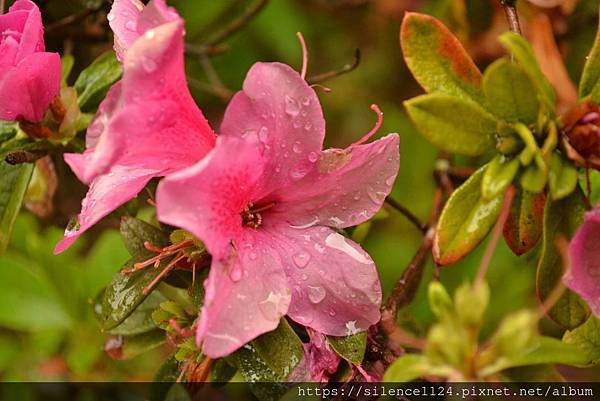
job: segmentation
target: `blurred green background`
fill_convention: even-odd
[[[214,127],[218,127],[229,92],[239,90],[248,68],[257,61],[280,61],[300,69],[301,51],[295,32],[302,31],[309,49],[309,76],[337,69],[353,61],[355,49],[360,49],[362,57],[357,70],[322,83],[330,92],[317,88],[327,121],[327,146],[345,147],[371,129],[377,118],[368,106],[377,103],[384,113],[384,122],[378,136],[397,131],[401,137],[401,169],[391,196],[426,221],[429,215],[435,186],[433,174],[438,151],[414,131],[403,110],[402,101],[421,93],[402,61],[398,40],[400,21],[405,10],[417,10],[435,15],[445,21],[463,41],[481,67],[503,54],[494,34],[505,29],[495,0],[271,0],[250,20],[215,49],[215,54],[204,60],[192,53],[254,6],[258,0],[168,0],[186,20],[187,42],[190,46],[186,68],[194,98]],[[54,159],[59,181],[52,214],[41,219],[25,211],[20,215],[9,251],[0,258],[0,379],[13,381],[44,380],[150,380],[166,356],[166,350],[156,350],[129,361],[114,361],[103,352],[104,337],[94,320],[91,300],[128,257],[116,230],[118,217],[110,217],[84,237],[76,246],[61,256],[52,256],[52,250],[69,218],[76,214],[85,190],[59,158]],[[113,45],[106,17],[110,2],[94,0],[39,0],[47,28],[46,39],[48,49],[72,54],[76,59],[71,81],[98,55]],[[491,288],[491,302],[484,334],[492,331],[504,314],[523,307],[536,305],[534,283],[537,249],[518,259],[501,243],[494,257],[488,276]],[[377,263],[384,291],[388,292],[415,252],[420,242],[420,233],[401,215],[390,208],[388,218],[375,221],[363,245]],[[598,0],[573,2],[573,10],[548,9],[570,74],[576,82],[597,26]],[[452,290],[475,274],[485,243],[464,260],[441,271],[441,280]],[[432,319],[422,285],[417,298],[402,314],[402,322],[417,334],[423,334]],[[597,377],[597,372],[571,369],[569,375],[582,379]],[[542,11],[523,2],[520,9],[526,25],[527,17]],[[548,321],[542,321],[544,333],[560,336],[560,329]],[[455,163],[476,166],[482,161],[462,159]],[[424,284],[432,278],[431,262],[424,276]]]

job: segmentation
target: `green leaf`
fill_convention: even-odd
[[[483,89],[489,104],[489,109],[499,117],[510,122],[522,122],[528,124],[532,124],[537,122],[539,110],[539,101],[537,95],[537,90],[531,79],[524,70],[520,66],[505,59],[500,59],[487,68],[484,74],[483,81]]]
[[[144,293],[144,289],[160,274],[170,259],[165,259],[158,268],[149,266],[139,271],[131,273],[117,273],[111,282],[107,287],[102,298],[101,303],[100,323],[104,331],[113,329],[119,325],[136,310],[137,307],[147,298],[149,294]],[[136,263],[143,260],[133,258],[126,263],[125,267],[130,268]]]
[[[81,72],[74,85],[79,95],[78,100],[79,106],[83,109],[98,103],[106,94],[111,85],[119,79],[122,72],[122,68],[113,51],[109,51],[101,55],[89,66]]]
[[[561,236],[568,240],[582,223],[586,208],[583,194],[578,187],[570,196],[558,201],[552,201],[548,198],[544,214],[544,224],[541,253],[537,268],[536,281],[538,298],[543,302],[558,285],[562,285],[563,267],[563,261],[555,243],[556,239]],[[549,317],[562,326],[568,329],[572,329],[584,323],[589,315],[589,310],[586,304],[574,293],[567,289],[548,313]]]
[[[537,163],[532,163],[526,167],[524,172],[521,176],[520,181],[519,181],[522,188],[527,191],[537,194],[542,192],[546,185],[548,179],[548,175],[546,170],[542,169]]]
[[[40,269],[34,268],[31,261],[6,255],[0,257],[0,281],[3,286],[0,296],[0,326],[16,330],[31,331],[68,328],[72,322],[52,284]]]
[[[68,78],[72,70],[74,63],[74,57],[71,55],[65,55],[61,57],[61,87],[65,87],[68,86]]]
[[[559,200],[571,194],[576,188],[578,181],[578,170],[569,162],[565,160],[557,153],[553,153],[551,156],[550,168],[549,172],[548,181],[551,195],[553,200]]]
[[[188,391],[185,386],[181,383],[174,383],[170,388],[167,393],[164,401],[193,401]]]
[[[503,233],[505,241],[511,250],[517,255],[521,255],[531,250],[539,241],[542,235],[544,208],[546,201],[546,196],[544,192],[536,194],[517,188],[516,194],[512,202],[508,217],[503,228]]]
[[[169,390],[179,377],[180,372],[179,369],[179,362],[174,357],[170,357],[159,368],[149,386],[149,401],[164,401]]]
[[[161,303],[167,300],[160,292],[154,291],[134,310],[132,314],[116,327],[110,330],[108,334],[117,335],[124,335],[129,336],[144,333],[152,330],[157,327],[153,319],[152,314],[155,310],[159,308]]]
[[[407,13],[402,24],[400,37],[403,54],[407,65],[420,85],[429,93],[438,93],[465,100],[472,100],[478,103],[483,103],[483,94],[481,90],[481,73],[456,37],[438,20],[430,16],[416,13]]]
[[[237,351],[228,358],[228,361],[238,368],[244,377],[248,382],[265,381],[285,381],[303,357],[304,353],[302,343],[289,324],[285,319],[281,319],[279,326],[273,331],[263,334],[244,347]]]
[[[136,335],[130,336],[112,336],[108,338],[105,344],[105,350],[113,359],[122,360],[128,360],[149,351],[162,345],[166,340],[165,332],[161,329],[158,329]]]
[[[426,357],[422,355],[412,354],[407,354],[400,357],[393,362],[384,374],[383,381],[386,382],[409,382],[425,375],[429,372],[430,366]]]
[[[456,97],[442,94],[429,94],[416,97],[405,102],[406,110],[420,133],[436,146],[447,152],[471,156],[481,155],[487,151],[493,150],[495,145],[495,134],[497,130],[497,122],[493,116],[480,107],[473,103]]]
[[[543,102],[549,113],[553,114],[555,109],[556,95],[552,86],[542,72],[531,46],[522,36],[514,32],[507,32],[500,36],[500,41],[513,55],[521,67],[535,84]]]
[[[329,343],[336,353],[344,359],[355,365],[360,365],[362,362],[364,357],[367,344],[367,332],[362,332],[350,336],[340,337],[328,336],[327,339]]]
[[[230,381],[233,377],[237,371],[235,367],[227,363],[225,359],[221,358],[216,361],[211,370],[210,379],[211,383],[215,384],[222,383],[226,383]]]
[[[452,264],[463,257],[476,247],[487,234],[494,224],[500,212],[503,199],[502,195],[489,200],[484,199],[481,194],[481,185],[487,165],[474,173],[465,183],[455,190],[442,211],[434,239],[433,253],[435,261],[441,265]]]
[[[598,28],[594,43],[586,60],[579,86],[579,97],[583,98],[591,95],[593,101],[600,102],[600,24]]]
[[[575,346],[550,337],[540,336],[533,341],[531,346],[525,351],[517,354],[511,357],[500,357],[497,362],[481,370],[480,373],[483,376],[489,376],[506,369],[523,366],[550,364],[560,364],[576,366],[584,366],[590,363],[589,356],[584,352]]]
[[[152,254],[145,248],[144,244],[146,241],[157,247],[166,247],[169,243],[169,236],[158,228],[150,224],[131,216],[124,216],[121,220],[120,229],[121,235],[126,248],[133,257],[150,255]]]
[[[570,331],[567,331],[562,338],[565,343],[573,345],[586,355],[590,363],[596,365],[600,365],[600,320],[594,316],[592,316],[582,325]]]
[[[9,243],[16,217],[20,210],[33,170],[33,164],[27,164],[12,166],[2,160],[0,162],[0,255],[5,251]]]
[[[520,165],[518,158],[509,159],[502,155],[498,155],[489,163],[485,171],[482,181],[482,196],[486,199],[492,199],[502,194],[511,184],[519,169]]]

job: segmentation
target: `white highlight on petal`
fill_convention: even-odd
[[[349,244],[346,241],[345,237],[338,233],[334,232],[334,233],[329,234],[325,240],[326,245],[329,247],[343,252],[358,262],[364,264],[371,264],[371,260],[365,257],[363,253],[360,252]]]

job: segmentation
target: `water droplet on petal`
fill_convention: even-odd
[[[155,61],[151,58],[147,57],[143,57],[142,60],[142,66],[145,71],[149,73],[153,72],[157,69],[157,65]]]
[[[318,155],[314,152],[310,152],[308,155],[308,159],[311,163],[315,163],[318,159]]]
[[[308,97],[304,97],[302,101],[302,104],[305,106],[309,106],[311,102],[311,99]]]
[[[239,281],[242,277],[243,271],[242,273],[242,269],[238,266],[234,266],[230,272],[229,276],[231,280],[235,282]]]
[[[111,22],[117,17],[112,12],[107,15],[107,19],[110,23]]]
[[[301,152],[302,148],[302,147],[299,141],[296,141],[293,145],[292,150],[297,154]]]
[[[135,31],[136,29],[136,25],[135,21],[131,20],[130,20],[126,22],[125,27],[127,29],[131,31]]]
[[[304,251],[301,251],[301,252],[294,254],[292,258],[296,266],[301,269],[306,267],[311,258],[310,254]]]
[[[308,131],[312,128],[312,123],[308,122],[306,122],[305,126],[304,124],[304,128],[307,132]]]
[[[325,298],[326,294],[326,292],[324,288],[319,286],[308,286],[308,296],[310,301],[315,304],[319,303]]]
[[[385,199],[386,195],[384,192],[377,191],[373,188],[371,187],[367,187],[367,193],[372,202],[376,204],[380,204]]]
[[[293,98],[286,94],[285,99],[285,109],[286,113],[292,116],[297,116],[300,111],[300,107],[297,101]]]
[[[261,142],[265,142],[268,140],[269,136],[269,131],[267,127],[263,126],[264,127],[261,127],[258,133],[258,137]]]
[[[388,177],[385,181],[386,185],[390,186],[393,185],[394,182],[396,178],[395,174],[394,176],[392,176]]]

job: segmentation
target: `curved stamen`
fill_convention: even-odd
[[[377,113],[378,119],[374,127],[369,132],[356,142],[351,145],[351,146],[355,146],[360,145],[368,141],[380,128],[383,122],[383,112],[382,112],[377,104],[372,104],[370,107],[373,111]]]
[[[308,50],[303,36],[301,32],[297,32],[296,35],[299,39],[302,50],[302,63],[301,76],[303,80],[306,78],[307,71],[308,65]]]

